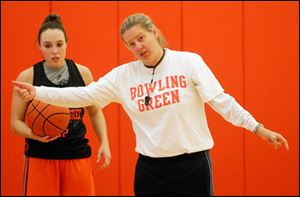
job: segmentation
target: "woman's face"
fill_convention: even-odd
[[[137,59],[141,60],[145,65],[152,66],[156,65],[160,58],[162,53],[162,49],[158,42],[157,37],[157,32],[153,31],[149,32],[145,30],[138,25],[135,25],[124,32],[122,36],[125,43],[127,47]]]
[[[48,29],[42,33],[40,39],[40,45],[39,47],[42,54],[45,60],[47,65],[54,68],[62,66],[64,63],[66,55],[66,51],[67,45],[63,31],[59,29]]]

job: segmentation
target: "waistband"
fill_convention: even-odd
[[[161,164],[165,164],[169,163],[186,161],[190,160],[199,159],[203,158],[209,155],[209,150],[203,150],[205,151],[201,151],[192,153],[187,153],[175,156],[169,157],[162,157],[156,158],[147,156],[140,154],[139,153],[139,158],[142,162],[143,161],[150,163]]]

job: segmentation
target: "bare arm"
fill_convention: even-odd
[[[97,163],[98,163],[102,157],[104,158],[104,162],[101,166],[101,168],[103,168],[107,167],[110,163],[111,159],[111,155],[107,133],[106,121],[103,113],[102,110],[94,105],[90,106],[86,108],[89,114],[93,127],[95,133],[101,145],[99,149],[98,148]],[[86,85],[90,84],[93,80],[93,78],[92,74],[88,68],[84,66],[80,65],[77,65],[84,80]]]
[[[19,97],[15,91],[14,90],[12,95],[11,116],[11,130],[18,135],[43,142],[48,142],[56,139],[60,136],[56,136],[51,138],[47,136],[43,137],[38,136],[34,134],[30,128],[25,124],[25,116],[27,108],[29,102],[24,100]],[[19,81],[27,82],[28,83],[32,83],[33,73],[32,67],[20,73],[16,80]]]

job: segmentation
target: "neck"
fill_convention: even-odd
[[[162,60],[165,54],[165,49],[163,49],[158,53],[160,53],[158,57],[160,57],[154,62],[156,63],[148,65],[144,64],[145,67],[150,68],[156,67],[158,64],[159,66],[159,64]]]
[[[45,67],[49,68],[47,69],[56,70],[60,70],[65,67],[67,66],[66,63],[65,59],[62,64],[58,66],[53,66],[49,65],[45,60],[44,63],[43,63]]]

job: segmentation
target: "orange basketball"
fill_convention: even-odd
[[[44,103],[40,101],[36,100],[32,100],[29,104],[27,109],[26,116],[26,123],[32,130],[36,135],[43,136],[57,136],[59,135],[63,136],[68,132],[67,128],[70,120],[70,113],[69,108],[60,107]]]

